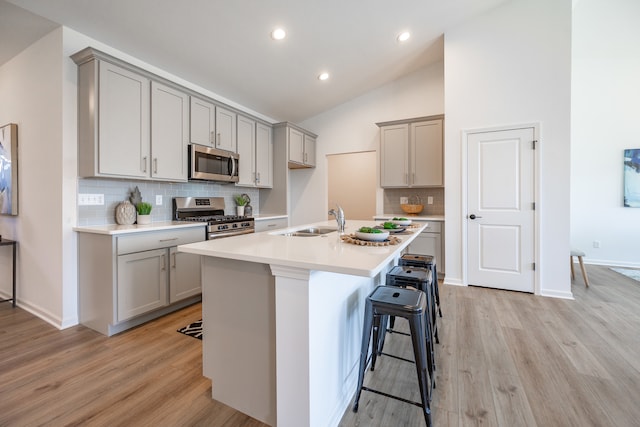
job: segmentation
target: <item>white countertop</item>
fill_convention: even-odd
[[[402,217],[417,221],[444,221],[445,219],[444,215],[418,215],[396,214],[382,214],[378,215],[374,215],[374,219],[379,220],[385,220],[390,219],[394,217]]]
[[[77,226],[73,228],[74,231],[88,233],[112,235],[116,235],[134,233],[173,229],[179,228],[198,227],[204,227],[206,223],[199,222],[177,221],[164,221],[160,222],[153,222],[147,225],[123,225],[113,224],[93,226]]]
[[[414,232],[410,235],[397,235],[402,241],[399,245],[379,246],[361,246],[343,242],[336,231],[320,236],[307,237],[285,236],[281,234],[315,226],[323,226],[336,227],[336,222],[331,220],[267,232],[243,235],[222,239],[211,240],[178,246],[179,251],[207,256],[298,268],[368,277],[373,277],[396,256],[428,225],[420,221],[420,228],[408,229]],[[350,234],[361,227],[379,225],[374,221],[365,221],[347,220],[345,233]]]

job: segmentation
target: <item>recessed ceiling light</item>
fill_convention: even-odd
[[[329,74],[326,72],[322,72],[318,77],[319,80],[324,81],[328,79],[329,78]]]
[[[285,38],[286,34],[285,30],[281,28],[275,28],[271,33],[271,37],[275,40],[281,40]]]
[[[407,41],[410,37],[411,35],[410,33],[405,31],[405,32],[400,33],[397,38],[398,41],[401,42]]]

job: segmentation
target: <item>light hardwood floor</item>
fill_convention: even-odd
[[[440,342],[437,346],[437,385],[432,403],[434,426],[640,426],[640,284],[601,266],[587,266],[591,286],[587,290],[578,271],[573,286],[575,302],[491,289],[440,286],[444,318],[440,322]],[[211,382],[201,376],[201,341],[176,333],[176,329],[200,318],[200,305],[195,305],[127,332],[108,338],[81,326],[59,331],[24,311],[0,303],[0,426],[77,425],[106,426],[265,426],[211,399]],[[357,415],[348,408],[339,426],[421,426],[425,424],[417,407],[363,391]],[[366,372],[368,385],[419,401],[414,368],[411,364],[382,356],[374,373]],[[409,338],[390,334],[384,351],[410,356]]]

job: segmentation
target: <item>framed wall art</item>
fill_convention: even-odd
[[[624,149],[624,207],[640,207],[640,148],[638,149]]]
[[[18,152],[18,137],[16,124],[8,124],[0,127],[0,215],[18,215],[18,164],[17,160]]]

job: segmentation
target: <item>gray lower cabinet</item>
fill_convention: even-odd
[[[438,221],[429,221],[429,224],[425,230],[415,239],[411,243],[408,248],[408,252],[411,253],[435,256],[439,278],[444,275],[444,269],[442,229],[442,222]]]
[[[109,336],[199,301],[201,297],[200,256],[178,252],[176,246],[204,240],[205,234],[202,227],[130,233],[123,235],[112,235],[89,233],[79,233],[79,311],[80,323]]]
[[[255,232],[270,231],[284,228],[288,227],[288,218],[286,217],[284,218],[279,218],[256,220],[255,223]]]

